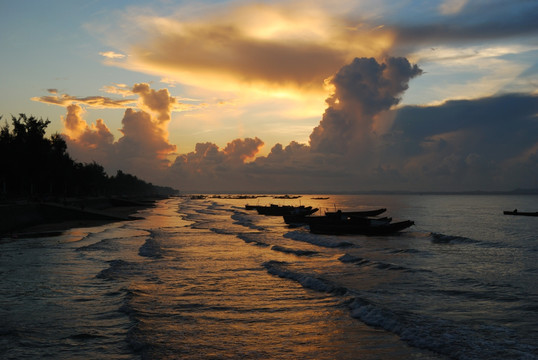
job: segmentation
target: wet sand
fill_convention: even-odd
[[[136,216],[137,211],[154,205],[156,199],[75,199],[68,202],[58,203],[31,202],[4,204],[0,205],[0,237],[20,238],[58,235],[69,229],[97,226],[112,222],[135,220],[140,217]]]

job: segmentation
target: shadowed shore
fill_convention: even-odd
[[[160,197],[145,197],[143,198],[77,198],[67,199],[60,202],[36,202],[30,201],[8,202],[0,203],[0,237],[22,238],[27,237],[53,236],[59,235],[64,231],[72,228],[89,227],[101,225],[112,222],[141,219],[135,215],[137,211],[145,208],[152,207]]]

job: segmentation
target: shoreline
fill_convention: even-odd
[[[119,221],[130,221],[142,218],[135,215],[140,210],[154,206],[159,197],[150,197],[146,198],[81,198],[65,200],[61,202],[42,202],[26,201],[0,204],[0,238],[14,238],[57,236],[70,229],[98,226]]]

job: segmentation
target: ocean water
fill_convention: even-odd
[[[46,238],[0,239],[0,359],[462,359],[538,359],[538,217],[503,216],[502,210],[538,211],[538,196],[380,195],[330,195],[328,200],[315,200],[313,194],[292,201],[263,197],[255,200],[174,198],[161,201],[155,207],[140,212],[146,219],[67,231],[61,236]],[[386,216],[416,221],[414,226],[397,235],[378,237],[313,235],[304,227],[289,228],[280,217],[261,216],[244,208],[245,204],[311,205],[326,210],[388,208]]]

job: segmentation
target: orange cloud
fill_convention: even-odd
[[[78,103],[70,103],[66,106],[67,114],[62,119],[64,126],[63,133],[68,144],[69,153],[78,161],[85,162],[96,161],[104,166],[107,171],[113,173],[118,169],[141,176],[150,181],[158,181],[163,173],[170,165],[168,157],[176,152],[176,146],[169,142],[167,128],[173,106],[176,102],[174,98],[170,97],[167,90],[154,91],[146,84],[138,84],[133,87],[132,92],[140,96],[138,103],[144,110],[127,109],[122,120],[121,136],[116,142],[114,137],[102,119],[98,119],[95,124],[89,124],[83,119],[84,109]]]
[[[134,100],[130,99],[121,100],[113,99],[106,97],[100,96],[76,97],[65,94],[60,95],[36,97],[31,98],[31,100],[49,104],[57,105],[62,106],[67,106],[73,104],[83,104],[93,108],[126,108],[134,104]]]
[[[369,27],[342,17],[333,16],[309,3],[287,4],[249,4],[223,10],[188,21],[171,17],[139,17],[136,21],[143,35],[125,49],[129,54],[129,59],[116,65],[177,80],[185,84],[224,90],[237,90],[247,86],[279,93],[284,89],[323,92],[323,81],[356,56],[369,56],[380,57],[393,45],[393,34],[382,27]]]
[[[175,98],[171,97],[167,89],[161,89],[157,91],[150,88],[149,84],[143,83],[139,84],[135,84],[132,90],[133,93],[139,95],[140,99],[139,104],[140,108],[148,112],[155,114],[159,124],[167,123],[170,119],[171,112],[176,102]]]

